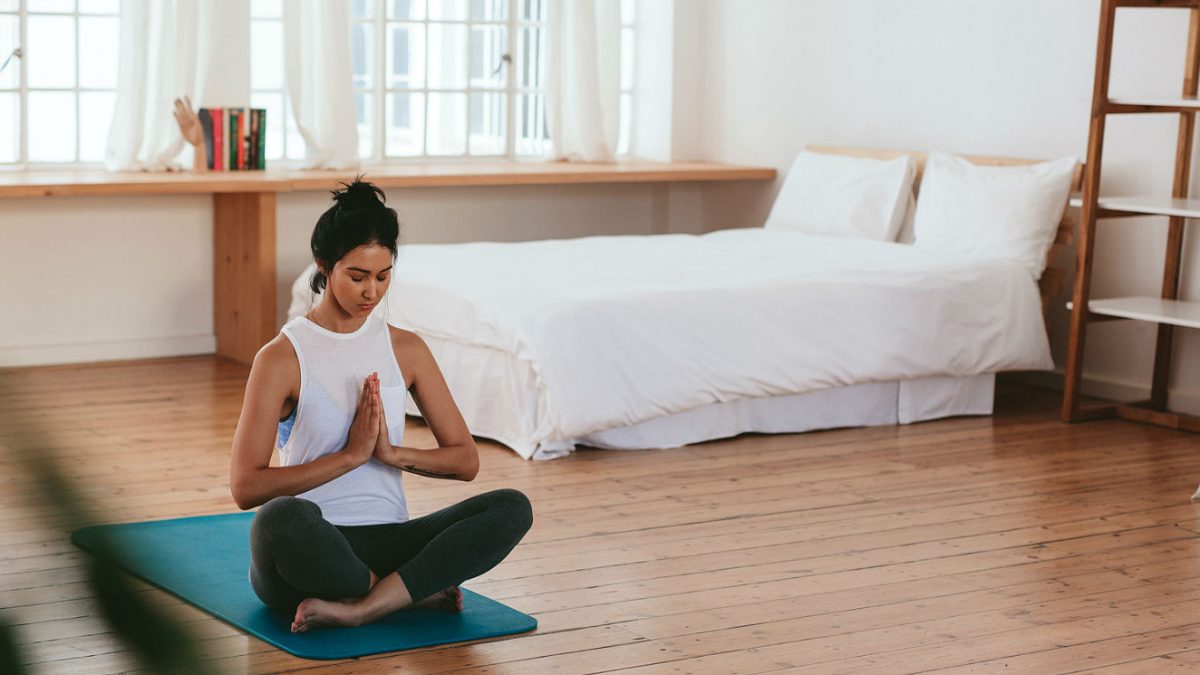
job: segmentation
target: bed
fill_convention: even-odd
[[[501,442],[528,460],[560,457],[581,446],[615,449],[671,447],[750,432],[782,433],[851,426],[903,424],[956,415],[991,414],[995,372],[1053,368],[1042,309],[1062,273],[1051,267],[1039,281],[1011,261],[968,255],[952,257],[906,244],[752,228],[691,235],[608,236],[531,242],[401,246],[387,301],[377,308],[391,324],[418,332],[428,343],[473,434]],[[302,314],[317,301],[307,289],[311,266],[296,278],[289,318]],[[410,398],[406,413],[419,415]]]

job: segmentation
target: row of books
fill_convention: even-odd
[[[251,108],[201,108],[197,114],[203,130],[208,169],[215,171],[251,170],[265,169],[266,110]]]

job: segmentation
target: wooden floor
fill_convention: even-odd
[[[1200,477],[1200,436],[1114,421],[1068,426],[1056,421],[1054,394],[1010,386],[1001,389],[994,417],[784,436],[751,436],[679,449],[642,452],[585,451],[549,463],[530,463],[491,443],[481,447],[483,468],[473,484],[406,477],[411,509],[417,515],[478,492],[508,485],[525,491],[534,502],[535,527],[507,561],[467,586],[538,617],[539,630],[519,637],[337,662],[308,661],[290,656],[140,582],[144,594],[182,617],[220,673],[486,670],[513,673],[670,672],[725,673],[1079,672],[1130,673],[1200,670],[1200,507],[1188,500]],[[229,448],[240,405],[247,367],[210,357],[3,371],[0,383],[19,390],[2,401],[8,421],[21,412],[54,430],[61,466],[112,522],[236,511],[228,490]],[[54,500],[31,485],[25,463],[0,453],[0,616],[15,624],[31,672],[84,674],[130,671],[137,664],[96,615],[96,602],[80,579],[83,554],[47,525],[38,507]],[[410,420],[409,442],[431,443],[427,429]]]

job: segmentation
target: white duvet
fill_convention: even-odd
[[[454,341],[504,350],[529,363],[537,379],[534,442],[561,441],[717,402],[799,393],[861,383],[1052,367],[1036,282],[1019,263],[1000,259],[961,258],[908,245],[757,229],[719,231],[704,235],[612,236],[530,242],[401,246],[386,313],[393,324]]]

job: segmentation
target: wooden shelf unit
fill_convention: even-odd
[[[1167,410],[1168,390],[1175,328],[1200,329],[1200,302],[1187,302],[1178,298],[1185,224],[1188,218],[1200,218],[1200,200],[1188,197],[1196,113],[1200,111],[1200,99],[1197,95],[1200,76],[1200,0],[1102,0],[1088,145],[1082,196],[1071,201],[1081,209],[1076,276],[1072,302],[1068,352],[1061,417],[1068,422],[1115,417],[1179,429],[1200,431],[1200,418]],[[1109,96],[1108,90],[1115,22],[1118,8],[1164,8],[1188,8],[1189,26],[1182,91],[1179,96]],[[1170,113],[1179,115],[1172,196],[1151,196],[1104,197],[1098,196],[1106,119],[1109,114]],[[1145,402],[1108,404],[1086,410],[1080,406],[1082,373],[1088,323],[1122,318],[1158,324],[1150,398]],[[1090,290],[1097,219],[1130,216],[1166,216],[1168,232],[1160,296],[1091,299]]]
[[[213,199],[214,237],[213,261],[214,321],[217,354],[249,365],[259,348],[277,334],[276,315],[277,272],[276,261],[276,196],[282,192],[333,190],[359,174],[383,188],[560,185],[775,180],[774,168],[736,166],[707,162],[659,162],[625,160],[613,163],[579,163],[516,161],[478,162],[432,162],[366,167],[353,171],[309,171],[272,168],[264,171],[143,173],[88,170],[0,171],[0,198],[31,198],[55,196],[111,196],[184,194],[211,194]]]

